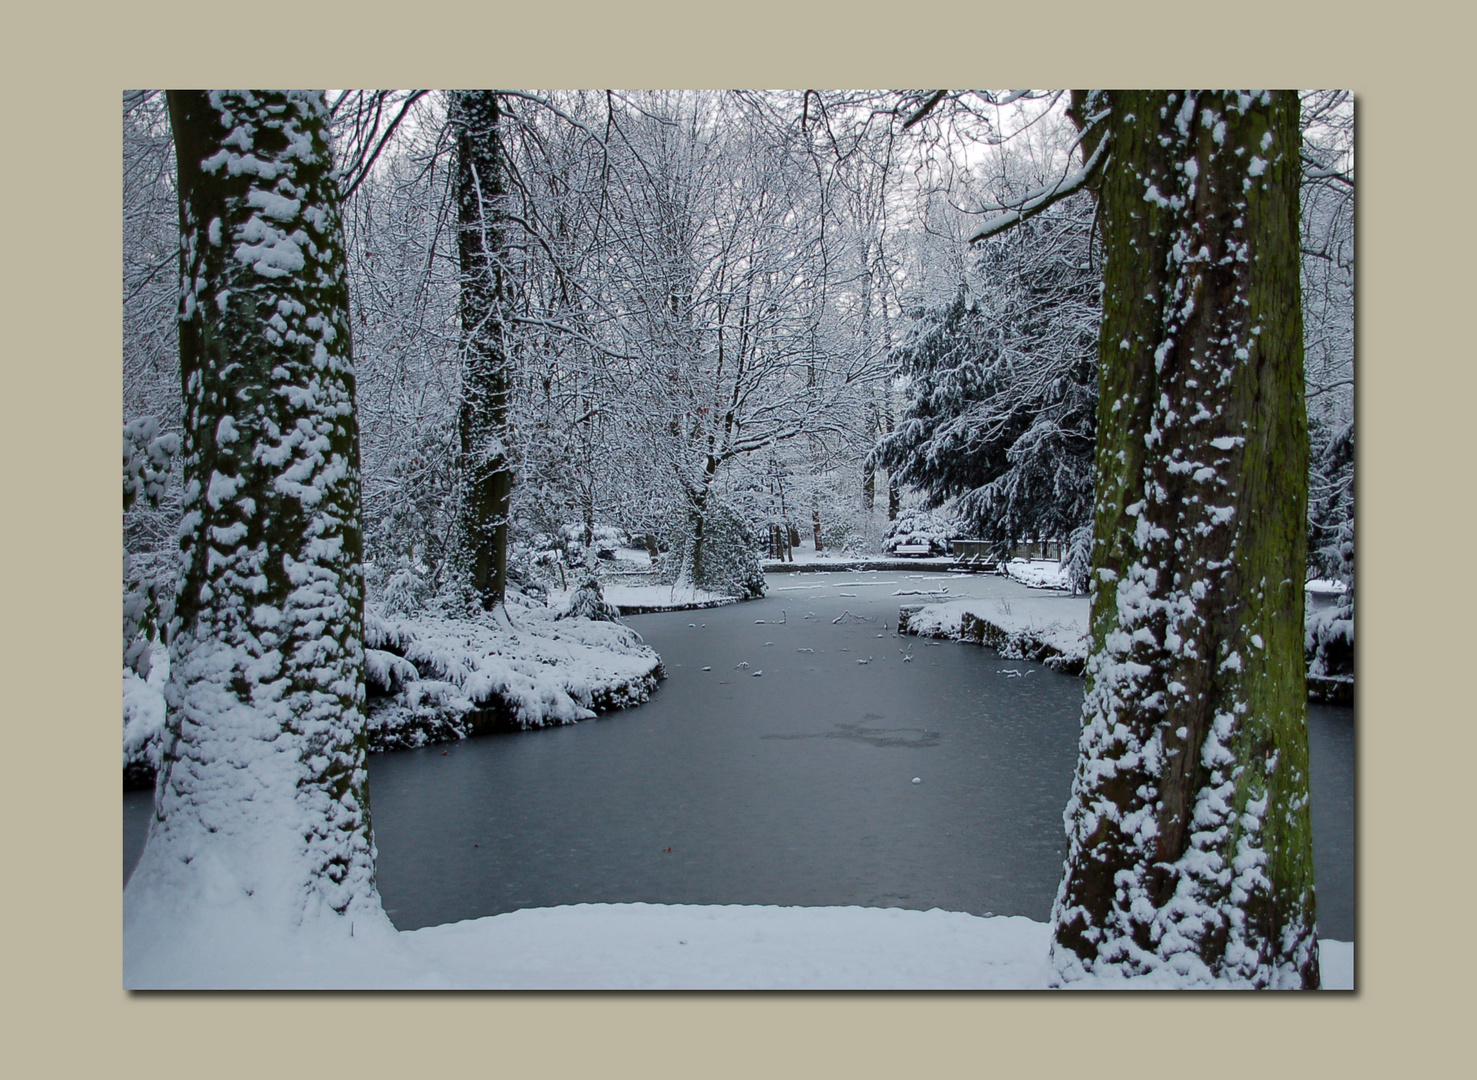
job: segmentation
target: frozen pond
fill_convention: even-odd
[[[882,906],[1020,915],[1046,920],[1061,872],[1064,810],[1076,757],[1082,681],[975,646],[891,636],[900,604],[920,601],[894,592],[947,583],[956,595],[1027,595],[1030,590],[1003,579],[895,572],[772,574],[766,599],[724,608],[630,617],[629,621],[663,657],[669,677],[647,705],[581,724],[370,757],[370,780],[380,891],[395,925],[408,929],[529,907],[588,902]],[[1320,931],[1336,940],[1354,940],[1354,747],[1352,709],[1310,706],[1309,728]],[[124,877],[140,849],[151,794],[124,794]]]

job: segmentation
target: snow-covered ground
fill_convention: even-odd
[[[883,908],[659,905],[589,904],[533,909],[397,933],[386,919],[350,927],[318,923],[314,929],[268,931],[261,927],[196,919],[185,928],[153,940],[125,937],[123,974],[126,988],[669,989],[1045,989],[1050,985],[1049,926],[1025,918]],[[1319,946],[1325,990],[1353,988],[1353,944],[1325,941]],[[1138,980],[1093,982],[1090,988],[1174,989],[1184,985],[1163,974]],[[235,909],[221,908],[222,920]]]

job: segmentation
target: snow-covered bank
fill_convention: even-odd
[[[1079,674],[1084,670],[1089,648],[1090,603],[1087,598],[1058,593],[1026,598],[938,600],[932,603],[903,605],[899,610],[898,633],[970,641],[996,648],[1004,658],[1036,660],[1067,673]],[[1338,610],[1310,611],[1307,616],[1308,693],[1310,700],[1343,705],[1353,704],[1353,623],[1347,612]],[[1009,577],[1029,587],[1053,591],[1058,580],[1055,562],[1017,560],[1007,566]],[[1338,583],[1310,582],[1308,591],[1315,595],[1339,594]],[[1336,651],[1328,643],[1341,644],[1345,664],[1334,671],[1325,656]]]
[[[1311,580],[1306,584],[1309,596],[1323,598],[1325,603],[1316,608],[1310,605],[1305,622],[1305,653],[1308,659],[1308,680],[1310,698],[1337,704],[1353,705],[1355,652],[1353,599],[1342,581]]]
[[[366,733],[371,751],[408,748],[458,739],[485,730],[571,723],[646,701],[663,675],[660,658],[632,629],[614,622],[562,616],[563,606],[545,606],[510,593],[508,604],[478,620],[427,615],[386,616],[373,606],[365,614],[365,665],[368,688]],[[169,670],[167,651],[155,646],[148,680],[123,670],[123,765],[125,788],[150,785],[157,768],[166,710],[163,693]]]
[[[971,569],[960,565],[960,556],[951,554],[923,556],[901,556],[891,553],[863,555],[811,551],[795,549],[793,561],[767,559],[762,563],[766,573],[777,573],[828,570],[873,570],[894,571],[923,569],[936,570]],[[1004,565],[1006,576],[1030,587],[1059,590],[1070,588],[1065,565],[1055,560],[1029,560],[1018,558]],[[988,572],[995,573],[994,564],[990,564]]]
[[[370,686],[367,729],[371,750],[420,746],[497,728],[526,728],[574,722],[593,717],[598,712],[645,702],[663,674],[659,656],[625,625],[579,617],[559,618],[560,609],[525,601],[514,604],[511,592],[509,603],[477,621],[430,616],[396,617],[365,612],[366,675]]]
[[[125,937],[123,975],[126,988],[658,989],[1048,989],[1052,980],[1047,961],[1049,926],[1025,918],[883,908],[659,905],[639,904],[583,904],[533,909],[399,933],[386,920],[350,928],[327,923],[309,930],[267,932],[263,927],[219,926],[212,937],[203,923],[163,941]],[[1324,989],[1353,989],[1353,944],[1323,940],[1320,945]],[[1189,989],[1166,973],[1142,979],[1074,984],[1074,988]]]
[[[1020,598],[962,599],[922,605],[902,605],[899,614],[898,633],[928,637],[972,641],[995,649],[1008,659],[1036,660],[1071,674],[1081,674],[1088,654],[1088,599],[1063,595]]]

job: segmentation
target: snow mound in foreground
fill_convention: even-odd
[[[669,989],[1046,989],[1053,978],[1047,962],[1050,927],[1026,918],[881,908],[592,904],[531,909],[397,934],[386,920],[358,921],[350,932],[347,919],[277,931],[258,923],[209,926],[198,920],[155,941],[124,940],[124,984],[126,988]],[[1319,946],[1326,989],[1353,989],[1353,944],[1325,941]],[[1163,973],[1154,979],[1094,983],[1092,987],[1175,988],[1177,984]]]

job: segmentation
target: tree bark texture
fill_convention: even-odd
[[[462,361],[462,393],[459,416],[462,491],[461,530],[465,570],[481,605],[489,609],[505,598],[509,504],[513,481],[513,465],[508,432],[510,383],[505,338],[503,260],[505,231],[503,150],[499,133],[500,107],[495,91],[475,90],[454,92],[450,119],[457,139],[456,184]]]
[[[1104,94],[1074,101],[1075,115],[1086,117],[1106,107],[1110,157],[1098,193],[1105,252],[1089,664],[1079,762],[1066,815],[1070,852],[1053,913],[1055,967],[1067,982],[1091,973],[1147,974],[1163,968],[1193,980],[1285,988],[1318,986],[1302,652],[1308,449],[1304,399],[1298,239],[1300,134],[1296,93],[1178,92]]]
[[[378,909],[365,766],[362,550],[359,457],[342,233],[322,92],[192,91],[167,95],[178,161],[181,250],[180,364],[184,405],[182,569],[172,633],[167,734],[148,849],[135,879],[194,881],[194,889],[218,887],[289,907],[296,915]]]

